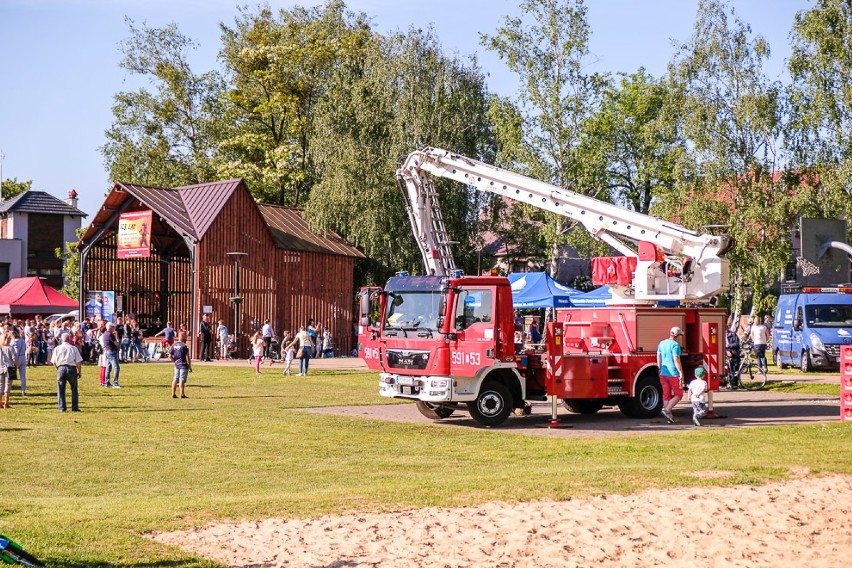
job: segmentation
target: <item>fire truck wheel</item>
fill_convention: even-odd
[[[428,402],[417,401],[416,406],[419,412],[424,416],[432,420],[435,420],[447,418],[452,415],[456,407],[456,404],[440,404]]]
[[[468,403],[469,412],[475,421],[484,426],[498,426],[507,420],[513,408],[513,402],[511,394],[507,387],[501,383],[494,381],[486,381],[482,386],[479,395],[475,401]]]
[[[780,350],[775,349],[774,354],[774,362],[777,368],[783,370],[787,368],[787,365],[781,361]]]
[[[586,399],[563,399],[562,401],[564,406],[571,412],[588,415],[597,413],[604,405],[604,400]]]
[[[635,389],[635,396],[624,400],[618,404],[619,408],[624,415],[633,418],[651,418],[658,415],[663,406],[662,389],[659,379],[655,376],[646,375],[640,378]]]

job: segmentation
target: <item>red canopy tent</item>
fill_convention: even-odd
[[[28,315],[33,314],[50,314],[58,312],[66,312],[78,307],[77,301],[59,292],[37,277],[13,278],[0,289],[0,314]]]

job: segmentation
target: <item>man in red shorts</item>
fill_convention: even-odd
[[[657,351],[657,361],[662,389],[664,405],[661,412],[668,423],[675,423],[672,411],[683,396],[683,387],[684,375],[681,360],[682,348],[676,339],[684,333],[678,326],[671,327],[670,337],[659,343]]]

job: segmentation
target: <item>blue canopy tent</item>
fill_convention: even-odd
[[[530,273],[512,273],[508,275],[513,295],[513,307],[522,309],[539,308],[568,308],[573,304],[570,298],[581,293],[577,290],[558,283],[547,274],[543,272],[532,272]]]

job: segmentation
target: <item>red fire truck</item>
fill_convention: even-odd
[[[700,364],[707,368],[710,388],[717,391],[724,364],[725,311],[703,305],[728,288],[728,262],[723,256],[731,242],[727,236],[696,233],[684,227],[622,208],[440,149],[427,149],[411,153],[397,173],[428,275],[412,276],[401,273],[389,279],[384,288],[364,288],[360,296],[359,354],[370,368],[380,372],[380,396],[413,400],[422,414],[435,420],[448,417],[464,404],[476,422],[488,426],[500,425],[516,408],[528,413],[530,401],[558,397],[572,412],[593,413],[608,405],[617,405],[624,414],[634,417],[655,417],[662,409],[662,394],[656,362],[656,347],[674,325],[683,329],[683,364],[688,376]],[[508,279],[494,276],[462,276],[456,269],[430,175],[454,179],[477,189],[491,192],[569,217],[626,256],[599,260],[597,273],[612,286],[613,298],[607,307],[557,310],[555,320],[547,324],[544,349],[515,349],[512,294]],[[693,307],[656,307],[663,300],[677,300]]]

